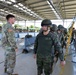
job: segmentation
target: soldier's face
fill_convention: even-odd
[[[42,30],[45,31],[49,30],[48,29],[48,27],[46,26],[42,26]]]
[[[58,29],[58,33],[61,33],[60,29],[59,31]]]
[[[9,19],[13,25],[15,22],[15,18],[11,18]]]
[[[12,24],[16,23],[15,22],[15,18],[12,18]]]

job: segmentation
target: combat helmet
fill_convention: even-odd
[[[44,19],[41,23],[41,26],[52,26],[52,22],[48,19]]]
[[[58,30],[64,30],[64,27],[62,25],[58,25]]]
[[[56,24],[52,24],[51,31],[57,31],[58,29],[57,25]]]

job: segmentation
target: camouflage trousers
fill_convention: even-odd
[[[38,74],[36,75],[41,75],[43,72],[43,68],[44,70],[45,75],[50,75],[52,72],[52,68],[53,70],[52,66],[53,68],[53,62],[51,61],[53,61],[51,57],[49,56],[48,56],[44,58],[40,57],[42,56],[37,56],[37,68]]]
[[[5,64],[4,65],[6,69],[7,67],[7,73],[12,74],[14,70],[16,59],[16,54],[15,50],[10,48],[6,48],[5,55]]]

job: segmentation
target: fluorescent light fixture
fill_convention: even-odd
[[[19,9],[23,11],[23,8],[19,7]]]
[[[53,7],[48,0],[47,2],[56,16],[58,19],[62,19],[60,17]],[[51,0],[50,1],[53,3]]]
[[[23,19],[21,20],[25,20],[26,19],[22,17],[17,15],[17,14],[12,13],[8,11],[6,11],[2,9],[0,9],[1,13],[0,11],[1,14],[5,14],[5,15],[9,14],[9,13],[14,15],[18,18]]]
[[[9,1],[5,1],[6,3],[11,4],[13,3]]]
[[[43,19],[40,17],[35,13],[23,5],[24,4],[18,3],[19,6],[21,6],[22,8],[18,8],[22,10],[28,14],[32,16],[35,15],[35,18],[37,16],[38,18]],[[24,8],[22,9],[22,8]],[[24,10],[23,9],[24,9]]]
[[[31,16],[34,15],[30,13]]]
[[[10,12],[6,11],[4,12],[8,13]]]
[[[1,1],[6,1],[4,0],[0,0]]]
[[[13,6],[18,8],[20,6],[16,5],[13,5]]]
[[[22,7],[25,9],[25,6]]]
[[[0,9],[0,11],[5,11],[2,9]]]
[[[15,3],[17,1],[15,0],[10,0],[10,1]]]
[[[23,4],[19,3],[17,4],[22,7],[23,7]]]
[[[22,11],[26,12],[28,11],[24,10]]]
[[[16,7],[21,10],[25,12],[31,16],[36,17],[42,19],[41,17],[26,7],[22,4],[20,3],[17,4],[19,5],[14,5],[12,6]],[[33,16],[34,15],[36,16]]]

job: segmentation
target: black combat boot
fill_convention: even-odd
[[[7,73],[7,68],[4,68],[4,73]]]

